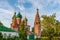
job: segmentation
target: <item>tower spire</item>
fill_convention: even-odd
[[[39,9],[37,7],[36,12],[35,22],[36,21],[40,21],[40,19],[38,11]]]
[[[34,23],[34,33],[37,38],[40,38],[40,32],[41,30],[40,19],[38,11],[38,7],[36,10],[36,15]]]
[[[38,14],[38,10],[39,10],[38,8],[36,9],[37,11]]]

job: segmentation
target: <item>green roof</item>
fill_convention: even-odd
[[[8,28],[2,25],[0,25],[0,31],[12,32],[16,32],[10,28]]]
[[[22,18],[22,15],[19,13],[21,12],[19,12],[16,17],[18,18]]]

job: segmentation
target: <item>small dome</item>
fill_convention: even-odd
[[[19,13],[21,12],[19,12],[16,17],[18,18],[22,18],[22,15]]]
[[[25,20],[28,21],[26,17],[25,16]]]
[[[12,18],[13,20],[14,18],[14,14]],[[13,13],[16,14],[16,12]]]
[[[25,17],[22,22],[25,23],[28,21],[26,17]]]

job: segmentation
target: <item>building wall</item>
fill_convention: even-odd
[[[15,37],[19,37],[19,34],[16,32],[10,32],[0,31],[2,34],[4,39],[5,35],[7,38],[10,34],[11,37],[17,36]]]
[[[17,23],[19,27],[21,23],[21,18],[17,18]]]

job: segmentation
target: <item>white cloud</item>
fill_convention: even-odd
[[[5,26],[10,27],[11,19],[14,11],[13,7],[9,4],[7,0],[3,1],[0,1],[0,21],[2,21],[2,22]]]
[[[53,1],[60,4],[60,0],[57,0]]]
[[[45,0],[49,3],[51,3],[52,2],[60,4],[60,0]]]
[[[49,3],[54,0],[45,0]]]
[[[13,13],[13,11],[11,11],[4,9],[0,8],[0,21],[2,21],[2,22],[5,26],[10,27],[11,20]]]
[[[56,19],[60,21],[60,11],[57,11],[56,14]]]
[[[33,7],[31,8],[36,8],[34,9],[39,8],[41,11],[43,9],[44,5],[40,2],[41,0],[40,1],[36,0],[28,0],[32,3]]]
[[[2,8],[13,11],[14,10],[12,6],[7,2],[9,1],[0,1],[0,8]]]
[[[17,0],[19,4],[20,3],[22,2],[23,3],[27,0]]]
[[[22,14],[23,18],[25,17],[25,14],[27,16],[28,19],[28,24],[31,25],[32,28],[34,26],[34,19],[35,19],[35,15],[36,15],[36,8],[39,8],[39,14],[41,16],[41,15],[46,14],[46,15],[49,15],[52,14],[51,12],[47,13],[47,12],[43,12],[43,11],[46,11],[44,9],[50,3],[53,1],[54,2],[52,6],[55,6],[56,3],[59,3],[60,4],[60,0],[18,0],[18,4],[16,5],[17,8],[21,9],[19,10],[21,13]],[[2,2],[0,2],[0,18],[2,22],[4,23],[4,25],[8,26],[9,25],[10,26],[10,23],[11,23],[11,18],[13,16],[14,8],[6,1],[5,2],[2,1]],[[24,5],[21,3],[30,2],[32,4],[32,7],[30,9],[25,8]],[[59,13],[57,12],[57,14],[58,16],[57,17],[58,20],[60,16],[59,15],[60,12]],[[26,11],[29,10],[30,12]],[[44,2],[44,1],[47,1],[47,2]],[[56,12],[55,10],[54,12]],[[21,10],[21,11],[20,10]],[[48,10],[47,11],[48,11]],[[53,12],[53,11],[52,11]],[[3,17],[4,16],[4,17]]]
[[[27,0],[27,2],[30,2],[32,4],[32,7],[30,8],[30,12],[29,13],[28,12],[26,12],[27,15],[26,15],[30,22],[28,23],[32,25],[34,22],[33,22],[35,17],[35,14],[36,14],[36,8],[39,8],[39,13],[41,17],[41,15],[46,14],[46,15],[50,15],[54,13],[57,12],[55,9],[54,11],[46,12],[46,10],[44,10],[46,6],[47,7],[49,3],[49,5],[51,4],[52,7],[55,7],[58,2],[60,4],[60,0]],[[19,3],[23,3],[26,2],[26,0],[18,0]],[[23,13],[25,13],[23,9]],[[51,4],[53,2],[53,4]],[[21,8],[24,9],[24,8]],[[33,12],[32,12],[33,9]],[[21,6],[21,5],[20,5]],[[26,10],[26,9],[25,10]],[[27,9],[28,10],[28,9]],[[48,10],[47,10],[48,11]],[[44,12],[45,11],[45,12]],[[57,14],[58,15],[58,14]],[[58,17],[57,18],[58,18]],[[31,21],[30,20],[31,20]]]
[[[0,12],[5,12],[7,14],[8,13],[12,14],[13,11],[11,12],[8,10],[1,8],[0,7]]]
[[[21,12],[23,16],[25,16],[25,12],[28,19],[28,24],[31,25],[32,28],[34,25],[35,16],[36,12],[36,8],[40,8],[38,9],[41,10],[43,9],[43,5],[39,2],[41,1],[35,0],[26,0],[28,1],[22,0],[18,0],[19,4],[20,3],[30,2],[32,4],[32,8],[31,6],[30,11],[30,12],[25,11],[28,10],[29,10],[29,9],[24,9],[26,8],[22,5],[19,5],[19,9],[22,9],[23,12]]]
[[[25,9],[23,5],[22,6],[18,5],[17,6],[20,10],[25,11]]]

